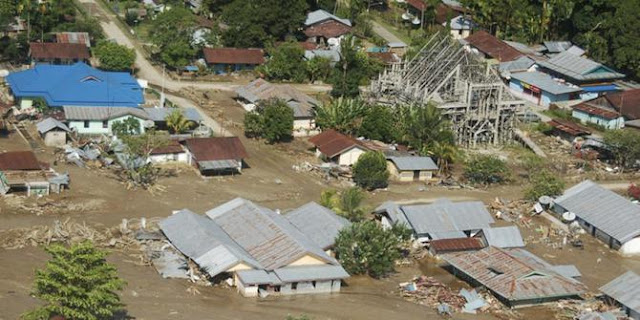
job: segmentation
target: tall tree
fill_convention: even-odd
[[[378,140],[389,143],[394,141],[395,137],[394,124],[394,113],[390,107],[382,105],[375,105],[368,108],[361,125],[358,129],[358,135],[370,139]]]
[[[342,97],[353,98],[359,96],[360,92],[359,86],[366,84],[369,78],[380,71],[379,65],[377,64],[375,59],[369,59],[365,53],[358,50],[357,39],[351,36],[347,36],[341,42],[341,60],[336,64],[331,78],[332,88],[331,95],[334,97]]]
[[[316,109],[316,124],[323,129],[333,129],[343,133],[352,135],[356,134],[362,122],[363,117],[367,114],[367,109],[368,107],[364,101],[359,99],[337,98],[338,99],[333,99],[329,102]]]
[[[425,106],[417,105],[409,105],[401,106],[396,109],[397,115],[396,123],[399,128],[397,129],[400,135],[400,140],[407,143],[416,150],[422,150],[423,146],[433,142],[454,144],[454,137],[449,124],[440,111],[434,105],[430,104]]]
[[[135,50],[111,41],[100,41],[93,49],[94,54],[99,60],[101,69],[113,71],[128,71],[132,70],[135,62],[136,56]]]
[[[368,151],[361,155],[353,166],[353,179],[356,185],[364,189],[371,190],[388,187],[389,173],[385,156],[380,151]]]
[[[124,308],[117,293],[124,288],[125,282],[118,278],[116,267],[106,262],[107,253],[94,247],[89,240],[66,247],[58,244],[47,246],[44,250],[52,256],[45,268],[37,271],[33,296],[46,301],[44,305],[24,315],[28,319],[49,319],[54,316],[61,316],[68,319],[87,320],[101,320],[112,319],[115,314]]]
[[[195,51],[192,47],[193,33],[195,31],[197,24],[195,16],[189,9],[177,6],[170,10],[166,10],[156,16],[152,23],[152,31],[150,40],[157,48],[157,52],[160,56],[161,60],[172,68],[179,68],[184,66],[195,56]]]
[[[294,114],[292,109],[282,99],[271,99],[260,103],[256,109],[246,114],[244,119],[245,133],[247,136],[264,138],[270,143],[280,142],[291,139],[293,130]]]
[[[299,82],[302,82],[306,80],[306,66],[303,60],[304,54],[304,50],[296,41],[288,41],[268,50],[270,58],[260,69],[265,73],[267,78],[270,79]]]

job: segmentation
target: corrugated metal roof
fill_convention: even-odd
[[[569,41],[544,41],[543,43],[545,47],[546,47],[548,52],[553,53],[558,53],[563,52],[570,48],[573,44]]]
[[[555,81],[550,75],[540,72],[534,71],[532,72],[522,72],[512,73],[511,78],[521,81],[534,86],[546,92],[556,95],[578,92],[583,91],[578,87],[574,87]]]
[[[284,282],[293,282],[317,280],[318,281],[326,280],[343,279],[348,278],[349,274],[339,265],[318,265],[314,266],[301,266],[281,268],[274,270],[275,274]]]
[[[326,20],[334,20],[342,23],[348,26],[351,26],[351,21],[347,19],[343,19],[336,16],[324,10],[319,10],[313,11],[308,13],[305,22],[304,21],[305,26],[309,26]]]
[[[408,227],[410,227],[409,223],[406,218],[399,205],[394,202],[390,201],[386,201],[383,203],[374,210],[374,214],[385,214],[388,216],[392,223],[404,224]]]
[[[453,30],[470,30],[474,28],[475,24],[472,20],[467,17],[466,18],[464,15],[460,15],[450,20],[450,28]]]
[[[0,170],[42,170],[42,166],[32,151],[12,151],[8,152],[0,153]]]
[[[41,121],[36,124],[36,127],[39,133],[42,134],[50,131],[56,128],[60,129],[64,131],[69,132],[71,131],[65,124],[55,119],[49,117]]]
[[[86,45],[86,47],[91,47],[90,38],[89,34],[86,32],[61,32],[56,34],[56,42],[61,43],[78,43]]]
[[[506,72],[522,72],[526,71],[535,64],[534,60],[526,56],[524,56],[512,61],[502,62],[498,65],[498,69],[501,73]]]
[[[429,245],[431,250],[435,251],[436,254],[444,253],[445,252],[464,251],[479,250],[485,247],[485,246],[481,239],[475,238],[467,238],[466,236],[462,238],[450,239],[432,240]]]
[[[505,227],[500,227],[486,228],[482,230],[488,245],[500,248],[509,248],[524,247],[525,245],[521,234],[517,226],[507,226]]]
[[[194,138],[185,140],[186,146],[189,150],[197,162],[206,161],[231,160],[238,160],[247,158],[248,155],[244,146],[238,137],[212,137],[208,138]]]
[[[640,314],[640,276],[632,271],[627,271],[627,272],[601,287],[599,290],[622,304]]]
[[[476,32],[464,39],[468,43],[479,51],[490,57],[502,62],[515,60],[523,55],[523,54],[496,37],[483,30],[481,30]]]
[[[88,48],[85,44],[71,43],[40,43],[32,42],[30,45],[30,49],[29,54],[32,59],[67,59],[88,60],[91,56]]]
[[[451,231],[449,232],[433,232],[429,234],[431,239],[434,240],[450,239],[467,238],[466,234],[462,231]]]
[[[533,299],[570,297],[580,295],[586,291],[586,287],[577,281],[564,277],[550,270],[540,269],[538,265],[528,259],[512,255],[510,251],[493,247],[489,247],[479,251],[447,253],[440,256],[454,267],[489,289],[496,294],[510,301],[528,300]]]
[[[205,60],[208,64],[236,64],[259,65],[264,63],[264,50],[257,48],[203,48],[203,52]]]
[[[160,228],[170,242],[179,250],[184,254],[195,261],[200,267],[208,272],[212,277],[226,270],[241,262],[244,262],[256,268],[261,268],[260,264],[246,253],[243,249],[236,244],[228,236],[214,221],[185,209],[163,220],[159,224]]]
[[[286,219],[321,248],[327,249],[333,246],[339,231],[352,224],[348,220],[338,215],[331,210],[314,202],[310,202],[284,215]]]
[[[250,285],[259,285],[263,284],[276,285],[281,285],[282,281],[278,278],[274,272],[268,272],[264,270],[241,270],[236,272],[236,274],[242,283]]]
[[[369,149],[360,141],[352,137],[343,134],[333,129],[328,130],[325,130],[309,139],[309,141],[317,147],[320,152],[328,158],[332,158],[355,147],[357,147],[368,152]]]
[[[203,120],[199,112],[194,108],[146,108],[142,109],[148,114],[149,119],[158,122],[163,122],[169,115],[175,111],[180,111],[187,120],[195,122],[199,122]]]
[[[265,101],[274,98],[283,100],[294,110],[294,118],[312,118],[315,114],[313,108],[320,105],[318,101],[310,96],[301,92],[289,85],[274,85],[263,79],[256,79],[245,86],[237,88],[236,91],[239,97],[252,103],[256,104],[261,101]],[[298,104],[293,104],[292,102],[296,102]]]
[[[434,171],[438,170],[438,168],[434,161],[430,157],[416,156],[387,156],[387,160],[393,162],[397,168],[401,171],[412,171],[417,170],[424,171],[428,170],[430,171]]]
[[[588,128],[568,120],[557,118],[558,119],[553,119],[547,123],[553,127],[557,130],[561,131],[573,136],[582,136],[591,134],[591,132]]]
[[[582,276],[580,272],[575,265],[554,265],[556,266],[551,266],[549,269],[565,277],[570,278],[577,278]]]
[[[338,263],[335,259],[331,258],[320,248],[299,231],[283,217],[268,209],[257,206],[248,200],[240,199],[235,199],[223,205],[223,210],[216,209],[210,210],[206,214],[217,224],[240,246],[248,253],[263,265],[265,269],[271,270],[285,266],[307,255],[312,255],[329,263]]]
[[[487,228],[494,221],[482,202],[476,201],[472,202],[442,203],[423,205],[408,205],[399,207],[416,234],[421,235],[442,232],[473,230]]]
[[[222,160],[202,161],[198,161],[197,164],[199,169],[204,171],[209,170],[219,170],[236,169],[241,167],[241,162],[236,160],[230,159],[232,160]]]
[[[539,61],[538,64],[543,67],[568,77],[579,81],[594,80],[620,79],[625,77],[625,75],[617,72],[597,62],[565,51],[560,53],[546,61]]]
[[[640,235],[640,206],[632,203],[627,199],[619,195],[614,192],[603,188],[589,180],[587,180],[570,188],[560,197],[553,202],[566,210],[575,213],[577,217],[583,220],[601,230],[618,241],[624,243]]]
[[[304,34],[309,38],[315,37],[336,38],[349,33],[351,30],[351,26],[335,20],[327,20],[305,27]]]
[[[141,119],[149,119],[147,114],[142,108],[124,107],[92,107],[64,106],[63,108],[66,120],[93,120],[97,121],[114,119],[125,116],[134,116]]]

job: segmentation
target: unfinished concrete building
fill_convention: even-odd
[[[524,108],[524,103],[513,96],[493,69],[465,49],[459,42],[454,40],[447,34],[440,33],[433,36],[413,59],[386,70],[371,84],[371,98],[378,102],[394,105],[399,104],[425,104],[432,101],[450,119],[458,144],[464,146],[474,146],[478,144],[497,144],[509,141],[513,138],[517,112]]]

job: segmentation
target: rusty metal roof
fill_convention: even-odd
[[[321,133],[310,138],[309,141],[317,147],[323,154],[329,158],[332,158],[354,147],[358,147],[364,150],[370,150],[364,144],[352,137],[345,135],[334,130],[330,129],[322,132]]]
[[[611,110],[606,109],[598,105],[593,104],[589,101],[578,104],[571,107],[575,110],[578,110],[588,114],[598,116],[605,119],[610,120],[615,119],[621,116],[617,111]]]
[[[548,268],[548,263],[532,254],[521,249],[506,250],[493,247],[488,247],[479,251],[447,253],[440,256],[452,266],[489,289],[495,294],[511,302],[523,300],[551,298],[555,299],[574,297],[586,292],[586,287],[578,281],[564,277]],[[527,252],[517,254],[511,253],[519,251]]]
[[[485,246],[482,240],[478,238],[458,238],[454,239],[450,239],[432,240],[429,244],[431,249],[437,253],[467,251],[479,250],[485,247]]]
[[[42,164],[38,160],[35,155],[32,151],[14,151],[10,152],[0,153],[0,170],[4,171],[7,170],[42,170]]]
[[[501,62],[512,61],[517,59],[523,55],[523,54],[496,37],[483,30],[479,30],[466,38],[464,40],[480,51],[489,56]]]
[[[262,49],[254,48],[204,48],[203,50],[204,58],[208,64],[242,64],[259,65],[264,63],[264,52]]]
[[[345,24],[335,20],[328,20],[315,24],[311,25],[305,28],[304,32],[307,37],[314,37],[319,36],[327,38],[335,38],[351,32],[351,26]]]
[[[249,157],[242,143],[238,137],[212,137],[210,138],[194,138],[186,140],[186,145],[187,147],[193,155],[196,161],[204,161],[227,160],[243,159]]]
[[[89,34],[86,32],[61,32],[56,34],[56,42],[61,43],[66,43],[83,44],[87,47],[91,47],[90,38]]]
[[[90,53],[85,44],[73,43],[30,43],[30,57],[36,59],[71,59],[86,60],[90,58]]]
[[[558,130],[566,133],[572,136],[576,136],[587,135],[591,134],[591,131],[585,127],[568,120],[558,119],[553,119],[547,123]]]

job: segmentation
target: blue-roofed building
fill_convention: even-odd
[[[580,99],[579,93],[583,90],[578,87],[557,81],[549,75],[544,73],[535,71],[536,72],[525,72],[511,73],[509,81],[509,86],[511,90],[523,98],[542,106],[547,106],[552,103],[562,101]]]
[[[95,69],[84,63],[80,62],[72,65],[58,65],[38,64],[34,68],[9,74],[6,79],[12,93],[21,109],[32,108],[34,100],[40,98],[44,100],[49,107],[138,107],[144,103],[143,90],[135,78],[126,72],[108,72]]]

